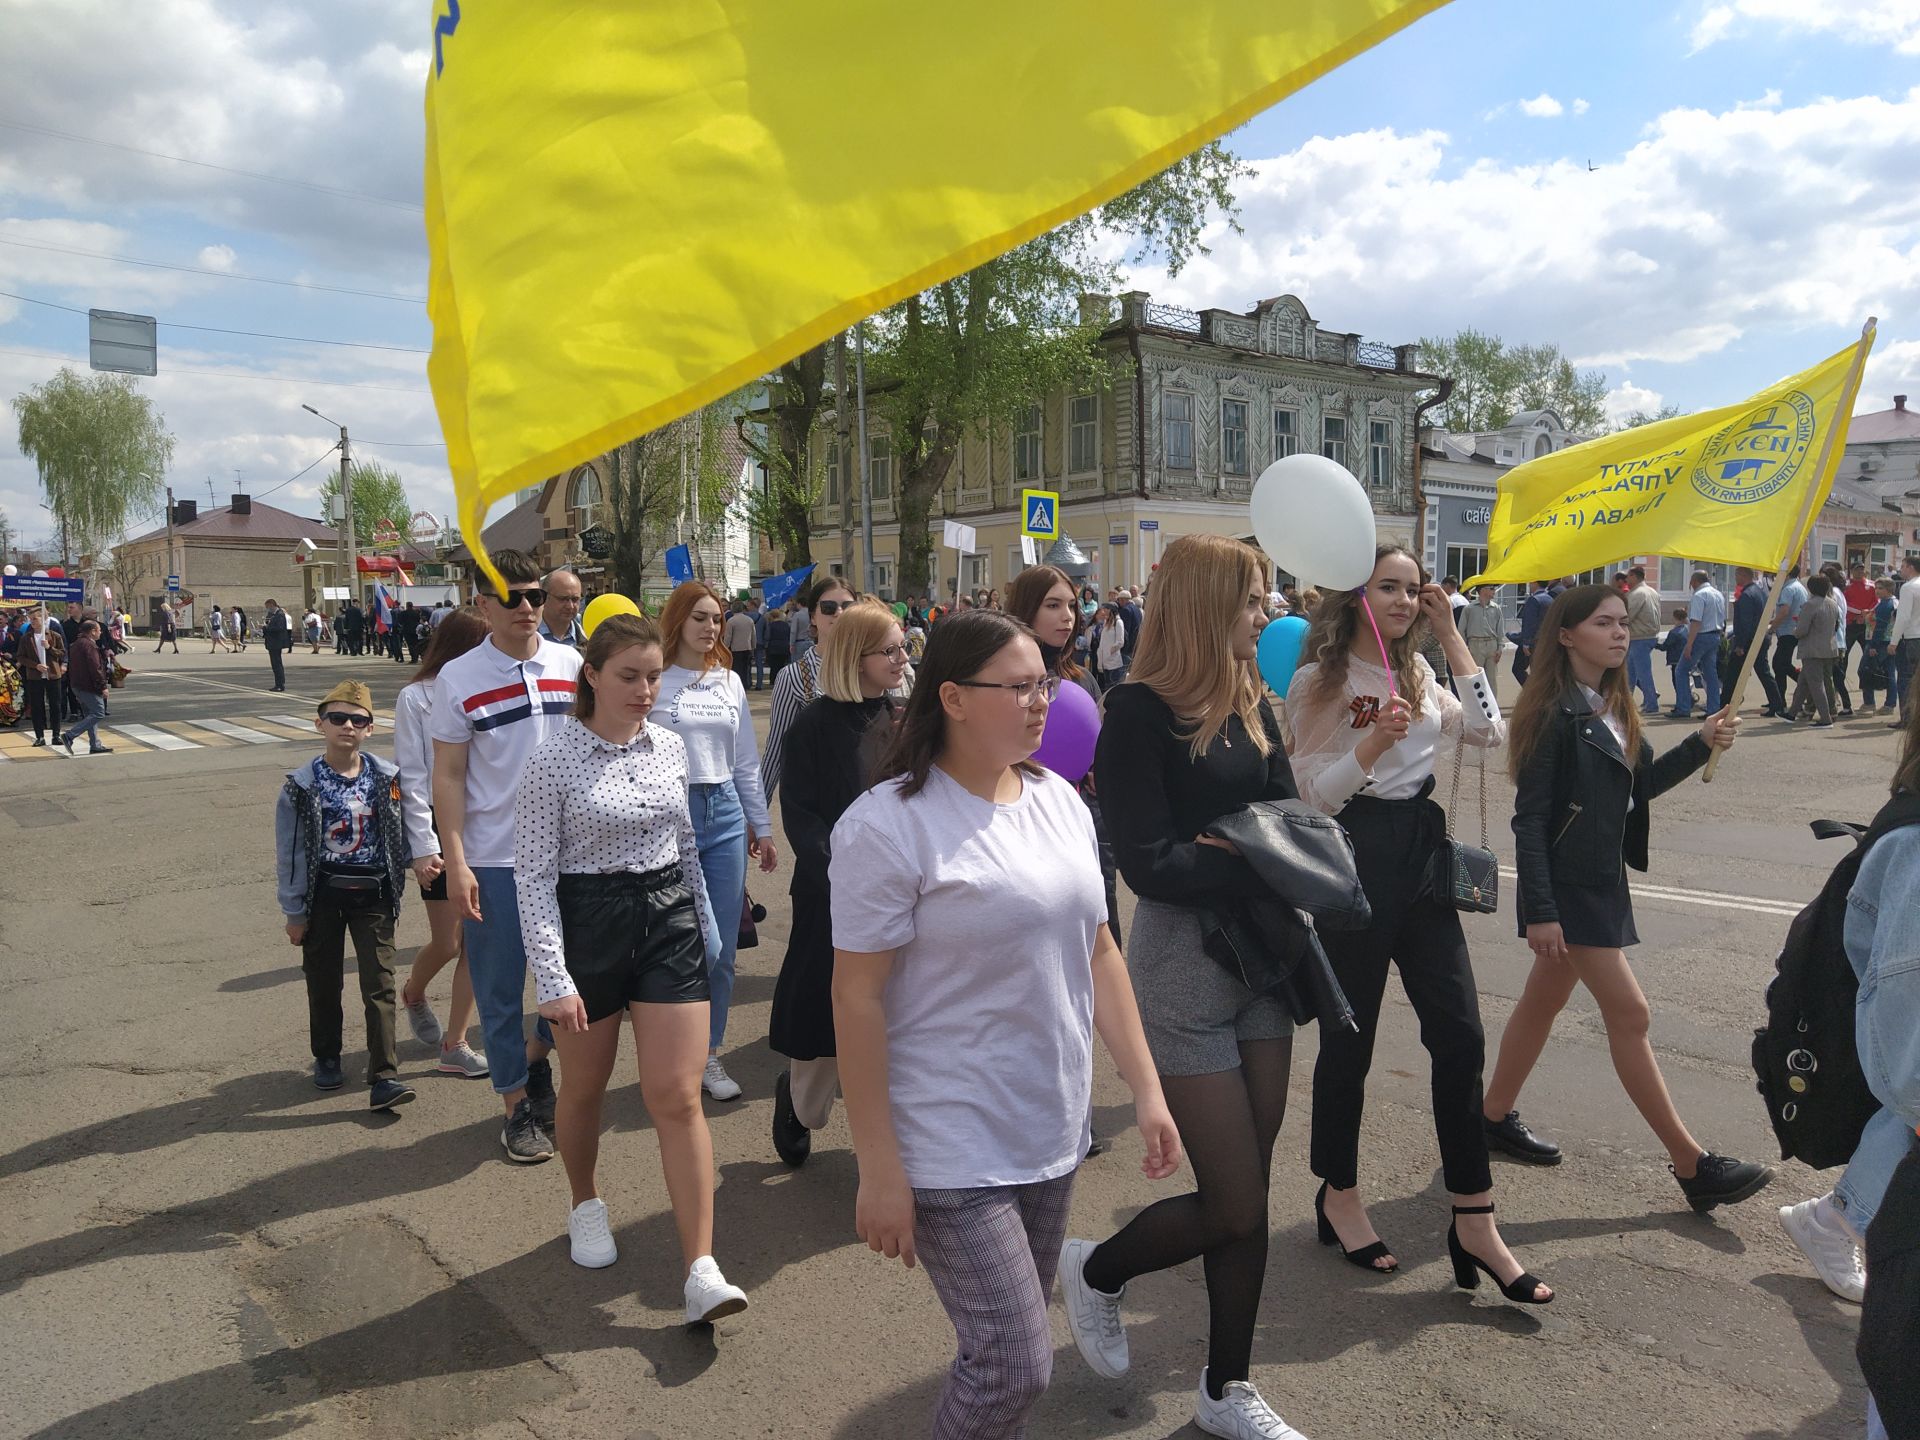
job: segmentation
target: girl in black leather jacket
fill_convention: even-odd
[[[1772,1169],[1708,1153],[1694,1140],[1673,1105],[1648,1038],[1650,1010],[1626,957],[1625,947],[1638,943],[1625,868],[1648,869],[1649,803],[1705,765],[1713,749],[1732,746],[1739,720],[1724,709],[1658,760],[1643,736],[1625,670],[1629,639],[1624,598],[1610,586],[1588,585],[1565,590],[1542,621],[1528,678],[1510,724],[1510,763],[1517,787],[1514,818],[1520,931],[1536,957],[1522,997],[1509,1020],[1484,1100],[1489,1123],[1515,1119],[1519,1094],[1576,982],[1585,983],[1600,1007],[1615,1068],[1629,1097],[1670,1153],[1673,1171],[1694,1210],[1747,1199],[1769,1183]]]

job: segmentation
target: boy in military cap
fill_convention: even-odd
[[[342,1086],[342,994],[346,938],[353,939],[365,1012],[371,1109],[387,1110],[412,1100],[415,1092],[397,1077],[394,932],[410,856],[402,821],[397,766],[363,751],[374,721],[372,694],[364,683],[348,680],[334,687],[319,705],[315,724],[326,745],[323,754],[289,772],[276,811],[279,898],[290,943],[301,947],[307,988],[315,1086],[329,1090]]]

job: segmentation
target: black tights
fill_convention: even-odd
[[[1269,1252],[1268,1197],[1272,1153],[1285,1114],[1293,1041],[1289,1038],[1241,1043],[1241,1068],[1207,1075],[1161,1077],[1162,1087],[1198,1189],[1151,1204],[1089,1255],[1083,1272],[1088,1284],[1111,1295],[1135,1278],[1203,1257],[1209,1304],[1208,1386],[1216,1400],[1227,1382],[1248,1379],[1252,1341]]]

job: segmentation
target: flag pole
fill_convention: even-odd
[[[1814,472],[1814,483],[1810,485],[1793,533],[1794,543],[1777,568],[1768,598],[1777,597],[1807,540],[1815,509],[1823,494],[1822,478],[1826,475],[1836,436],[1849,425],[1865,362],[1877,325],[1877,317],[1869,317],[1864,325],[1851,366],[1843,382],[1833,424],[1827,428]],[[1726,702],[1727,713],[1737,716],[1760,653],[1760,631],[1756,626]],[[1714,749],[1703,772],[1703,783],[1711,783],[1724,750]]]

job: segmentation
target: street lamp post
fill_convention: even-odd
[[[348,426],[323,415],[310,405],[302,404],[302,409],[339,428],[340,470],[340,483],[339,490],[343,508],[343,528],[337,533],[341,539],[342,566],[350,597],[358,598],[357,554],[350,468],[350,447]]]

